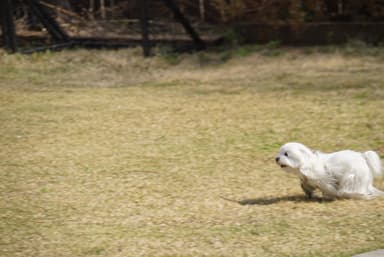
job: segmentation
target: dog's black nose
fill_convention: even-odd
[[[279,159],[281,158],[277,157],[275,159],[276,162],[279,162]]]

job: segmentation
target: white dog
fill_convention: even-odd
[[[275,159],[277,164],[286,171],[294,174],[300,177],[302,189],[308,197],[313,197],[315,189],[319,189],[323,193],[324,197],[331,198],[343,198],[370,199],[379,196],[384,195],[384,193],[373,186],[373,177],[382,175],[380,157],[373,151],[362,152],[364,153],[347,150],[327,154],[312,150],[300,143],[287,143],[281,147],[279,152]]]

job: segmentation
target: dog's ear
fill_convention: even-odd
[[[309,159],[313,156],[314,152],[314,151],[306,147],[303,147],[299,149],[300,153],[302,153],[305,158]]]
[[[296,157],[301,166],[303,166],[303,167],[309,163],[310,161],[311,163],[312,155],[312,154],[308,148],[304,147],[301,147],[296,150],[297,152]]]
[[[300,161],[301,165],[299,169],[301,173],[305,176],[310,178],[313,177],[313,169],[314,169],[313,165],[314,159],[313,160],[314,155],[313,151],[310,149],[304,146],[299,149],[300,155]]]

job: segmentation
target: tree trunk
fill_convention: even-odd
[[[204,3],[205,1],[203,0],[199,0],[199,7],[200,13],[200,17],[202,21],[205,21],[205,8]]]
[[[206,48],[206,46],[204,42],[200,37],[198,33],[193,28],[188,20],[181,12],[174,0],[162,0],[167,7],[172,11],[175,18],[175,19],[183,25],[184,29],[190,36],[194,42],[194,43],[196,50],[201,50]]]
[[[105,1],[105,0],[100,0],[100,8],[101,18],[104,19],[106,18]]]
[[[89,0],[89,15],[90,19],[92,19],[93,21],[94,17],[95,3],[95,0]]]
[[[110,0],[110,14],[109,14],[112,19],[114,15],[114,13],[115,1],[114,0]]]
[[[338,14],[341,15],[344,13],[344,5],[343,0],[339,0],[338,3]]]

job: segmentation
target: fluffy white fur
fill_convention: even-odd
[[[276,158],[276,163],[287,172],[297,175],[301,181],[301,186],[303,190],[308,197],[312,197],[317,188],[323,193],[324,197],[331,198],[343,198],[370,199],[379,196],[384,195],[384,193],[373,186],[373,177],[380,176],[382,172],[380,159],[376,152],[372,151],[362,152],[357,152],[349,150],[345,150],[332,153],[324,153],[312,150],[302,144],[291,142],[282,146]]]

